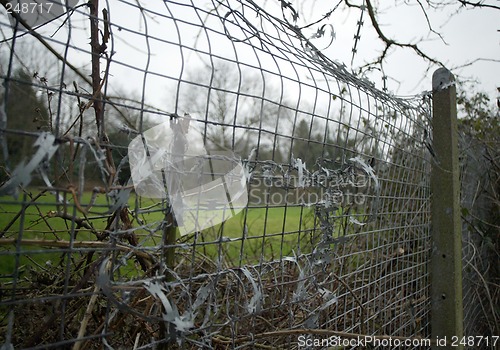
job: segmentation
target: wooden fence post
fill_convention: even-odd
[[[431,180],[432,202],[432,242],[431,265],[431,300],[432,304],[431,319],[432,340],[445,338],[448,343],[455,337],[460,341],[463,334],[462,266],[462,242],[460,207],[460,187],[457,136],[457,121],[456,90],[452,73],[443,67],[434,72],[432,81],[433,93],[432,103],[433,113],[432,123],[433,133],[433,147],[435,155],[432,168]],[[458,347],[444,346],[434,346],[433,349],[464,349],[459,343]]]

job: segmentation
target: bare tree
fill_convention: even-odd
[[[443,66],[448,62],[443,62],[441,58],[437,57],[426,48],[424,44],[429,41],[439,40],[443,46],[448,45],[442,28],[451,17],[447,17],[440,22],[435,21],[434,14],[445,12],[450,13],[452,18],[459,15],[464,11],[473,10],[496,11],[500,10],[499,1],[491,0],[467,1],[452,1],[446,0],[424,1],[419,0],[407,1],[397,1],[390,3],[384,1],[368,0],[343,0],[332,2],[328,10],[319,13],[318,8],[324,9],[326,5],[322,2],[316,0],[304,1],[283,1],[281,3],[281,10],[285,19],[290,22],[299,30],[317,30],[313,37],[318,38],[330,35],[325,26],[331,23],[330,18],[338,12],[358,11],[357,27],[355,32],[352,50],[351,69],[362,75],[372,71],[381,72],[385,88],[387,77],[384,70],[384,65],[396,51],[410,51],[427,64],[427,71],[437,66]],[[397,10],[407,10],[422,20],[426,27],[414,28],[416,38],[404,39],[402,35],[392,35],[386,25],[386,18],[391,19],[391,15]],[[378,41],[376,46],[381,47],[379,51],[371,56],[367,56],[364,50],[363,63],[358,66],[353,66],[354,58],[359,56],[358,52],[369,43],[361,38],[366,35],[374,35]],[[460,68],[486,61],[493,62],[500,62],[497,57],[478,57],[449,68]],[[476,32],[479,38],[485,29],[471,26],[467,30]],[[271,4],[265,1],[266,6]],[[370,47],[375,43],[370,42]]]
[[[180,101],[180,110],[190,114],[192,118],[202,121],[203,133],[207,146],[234,150],[244,157],[248,156],[252,149],[258,147],[261,154],[275,152],[278,147],[276,139],[278,124],[286,125],[285,121],[290,122],[290,118],[285,107],[287,103],[280,95],[279,91],[267,81],[265,90],[261,76],[251,71],[241,70],[226,63],[222,63],[210,68],[206,67],[193,70],[188,74],[187,83],[181,86]],[[274,154],[281,159],[282,155]]]

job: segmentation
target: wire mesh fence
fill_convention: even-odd
[[[430,200],[429,177],[431,163],[428,94],[402,100],[376,89],[373,84],[349,73],[345,66],[324,56],[318,48],[330,40],[324,27],[310,39],[294,24],[295,10],[284,3],[264,8],[251,1],[161,2],[146,5],[124,1],[102,2],[90,1],[46,23],[18,14],[2,18],[1,75],[3,83],[0,131],[3,158],[0,193],[0,290],[1,342],[7,348],[135,348],[297,348],[328,336],[385,335],[413,338],[430,336],[429,313]]]
[[[498,264],[498,244],[499,240],[498,219],[498,178],[497,165],[498,134],[492,132],[494,123],[487,125],[481,132],[485,134],[477,138],[476,130],[468,125],[469,121],[464,121],[460,129],[461,167],[461,191],[463,227],[463,282],[464,322],[465,334],[480,334],[486,336],[494,336],[500,333],[498,306],[500,295],[500,290],[498,286],[499,271]],[[484,345],[477,348],[491,349],[497,345]]]

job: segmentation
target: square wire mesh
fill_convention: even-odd
[[[3,83],[0,131],[3,158],[0,209],[1,304],[0,343],[20,348],[150,348],[168,346],[183,348],[297,348],[299,334],[318,338],[341,334],[347,338],[359,335],[429,337],[429,279],[427,267],[430,251],[430,204],[429,181],[431,156],[424,145],[429,136],[429,100],[426,95],[402,99],[377,90],[370,82],[354,76],[340,63],[328,59],[285,17],[276,17],[252,1],[160,2],[143,6],[128,1],[112,1],[97,9],[84,4],[30,33],[21,20],[10,23],[2,16],[1,76]],[[196,136],[182,144],[185,149],[201,144],[208,150],[203,157],[236,163],[243,170],[246,204],[222,213],[229,219],[182,236],[181,212],[175,212],[173,191],[161,169],[157,173],[160,183],[144,183],[150,198],[140,195],[133,174],[130,147],[132,141],[152,145],[148,130],[161,124],[168,130],[161,142],[175,142],[186,120]],[[207,166],[192,172],[185,166],[176,179],[181,182],[197,174],[217,179],[226,175]],[[212,156],[221,151],[229,152],[223,157]],[[181,153],[182,165],[189,160]],[[197,200],[206,200],[200,191]]]

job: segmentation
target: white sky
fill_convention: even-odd
[[[445,11],[428,11],[429,18],[436,30],[442,33],[447,45],[439,40],[436,35],[428,35],[427,25],[423,14],[417,6],[393,5],[403,1],[385,2],[378,15],[381,26],[388,37],[401,41],[409,40],[413,42],[421,38],[429,40],[419,45],[428,55],[446,63],[448,68],[459,66],[480,58],[486,58],[497,62],[481,61],[464,68],[453,71],[463,78],[476,79],[480,82],[478,90],[486,91],[493,98],[497,96],[496,87],[500,85],[499,77],[500,43],[500,21],[500,11],[488,9],[461,10],[457,12],[459,6],[451,6]],[[426,72],[427,65],[410,50],[411,49],[392,49],[388,60],[384,64],[385,73],[389,78],[387,83],[389,90],[397,95],[412,95],[430,89],[432,72],[437,67],[433,67],[430,72]],[[347,10],[341,7],[325,22],[334,26],[336,37],[331,46],[323,52],[334,61],[344,62],[350,70],[354,35],[357,29],[360,12],[356,10]],[[146,44],[143,35],[136,35],[118,30],[113,28],[116,43],[114,59],[141,69],[146,68]],[[149,69],[154,72],[175,75],[181,59],[174,46],[156,41],[152,47],[153,52]],[[358,67],[368,60],[374,60],[383,47],[369,23],[368,13],[365,11],[363,19],[365,23],[361,30],[361,38],[358,44],[358,52],[354,61],[354,67]],[[144,33],[145,27],[140,12],[116,0],[110,0],[109,5],[112,22]],[[295,3],[296,8],[300,11],[301,20],[316,19],[334,6],[338,1],[303,0]],[[129,68],[112,65],[113,80],[121,82],[120,89],[140,92],[142,74]],[[150,34],[167,40],[176,36],[175,29],[166,18],[158,18],[157,22],[148,18],[148,29]],[[88,50],[88,24],[86,20],[78,21],[75,15],[73,25],[83,30],[72,32],[72,44]],[[153,100],[165,98],[159,94],[169,86],[173,88],[176,81],[150,76],[148,83],[148,96],[159,95]],[[278,0],[259,0],[268,10],[277,17],[281,16]],[[161,0],[157,2],[151,0],[142,4],[155,9],[160,13],[168,14]],[[369,77],[378,87],[382,87],[382,75],[374,72]],[[187,35],[183,33],[183,41],[190,42],[185,36],[193,36],[195,32],[194,28],[185,25],[183,29]],[[72,55],[73,61],[88,62],[88,57]],[[61,40],[66,40],[64,31],[59,32]],[[324,46],[320,39],[316,46],[320,49]],[[308,35],[314,33],[319,26],[314,26]],[[224,49],[220,48],[219,53],[224,55]],[[298,3],[303,7],[299,10]],[[188,3],[187,0],[178,3]]]
[[[382,5],[378,16],[381,27],[387,37],[400,41],[417,42],[422,37],[425,41],[419,45],[428,55],[442,62],[450,69],[480,58],[493,59],[498,62],[481,61],[465,68],[452,71],[466,79],[477,79],[480,83],[481,89],[496,97],[496,88],[500,83],[500,11],[491,9],[463,9],[458,5],[449,7],[445,10],[436,11],[431,9],[427,11],[433,29],[443,34],[446,45],[435,34],[428,35],[426,18],[413,0],[414,6],[394,5],[394,1],[379,1]],[[399,95],[414,94],[430,89],[433,68],[426,76],[427,65],[409,49],[392,49],[388,61],[384,64],[385,74],[400,82],[388,80],[389,89]],[[351,62],[353,39],[359,17],[359,12],[352,10],[350,12],[338,11],[332,15],[329,22],[335,27],[337,37],[333,44],[325,53],[331,58],[340,59],[347,64]],[[360,41],[354,65],[358,66],[369,60],[377,58],[383,47],[369,21],[368,13],[366,11],[363,19],[365,24],[362,28]],[[316,1],[317,5],[328,3],[330,5],[337,2]],[[311,11],[317,11],[318,5]],[[373,81],[379,80],[378,75]],[[320,14],[327,11],[318,11]]]

